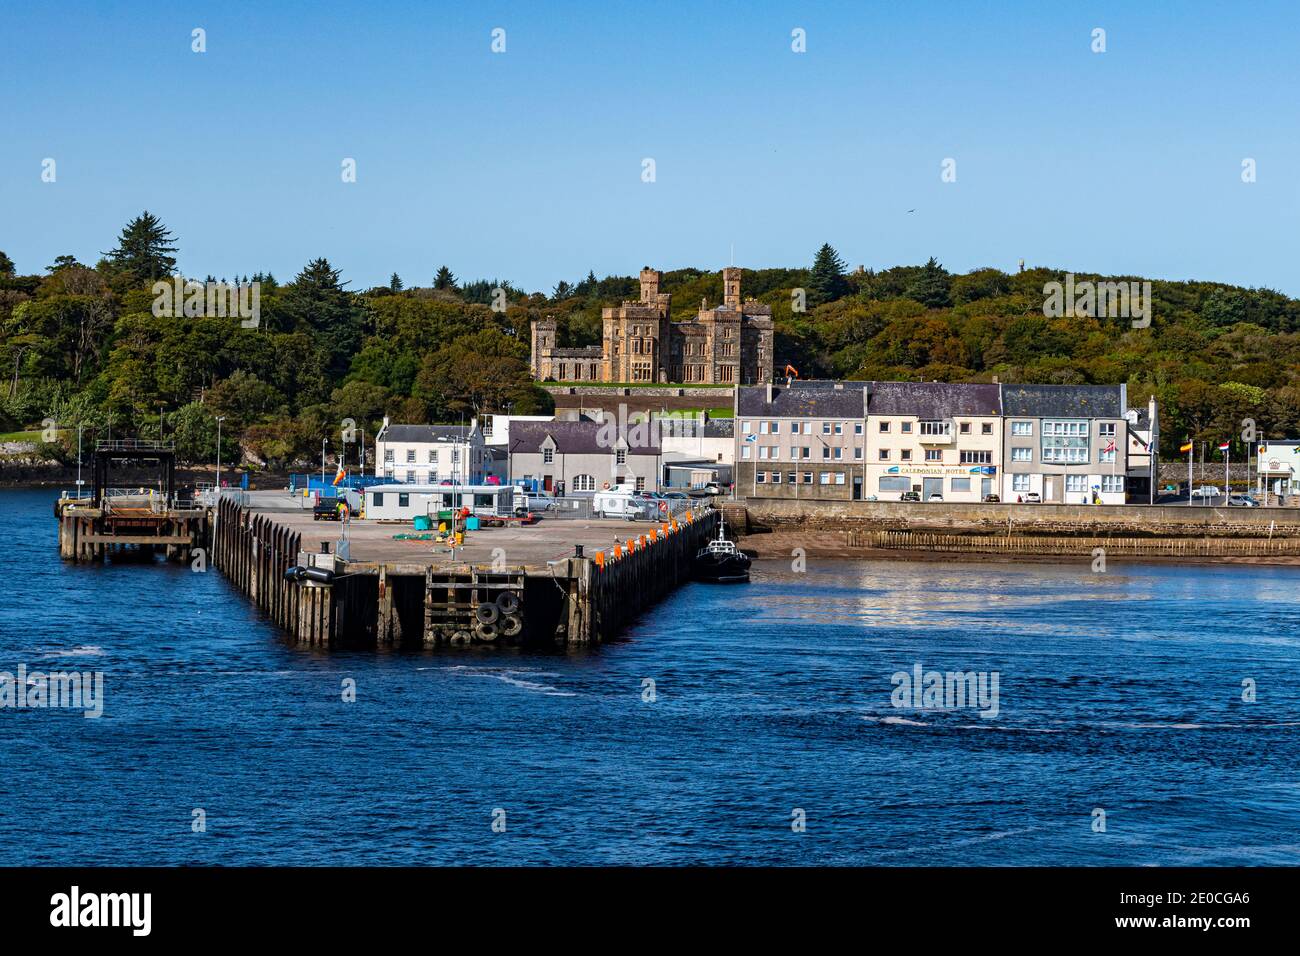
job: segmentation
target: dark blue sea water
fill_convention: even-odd
[[[287,644],[219,575],[164,565],[74,566],[60,562],[48,492],[0,492],[0,668],[102,670],[106,683],[105,715],[96,721],[69,710],[0,710],[0,864],[1297,864],[1300,860],[1299,568],[1118,565],[1094,575],[1088,565],[810,561],[804,574],[779,561],[756,561],[752,585],[731,588],[690,585],[643,619],[624,641],[577,655],[501,651],[318,653]],[[901,710],[891,706],[892,673],[923,669],[999,672],[1000,714]],[[356,703],[341,700],[344,679],[356,680]],[[206,832],[192,832],[193,809],[206,811]],[[1256,681],[1257,701],[1242,701],[1244,678]],[[1106,811],[1106,832],[1093,832],[1093,809]],[[806,833],[791,830],[794,810],[806,814]],[[505,810],[505,832],[492,831],[494,810]],[[655,681],[656,700],[642,700],[645,680]]]

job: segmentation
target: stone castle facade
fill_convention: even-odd
[[[566,350],[556,347],[556,322],[552,319],[534,320],[531,327],[531,363],[533,376],[539,380],[626,383],[756,384],[771,381],[773,357],[773,328],[770,306],[741,298],[741,268],[729,267],[723,270],[724,302],[709,310],[704,302],[695,318],[681,322],[671,321],[671,294],[659,292],[661,273],[646,267],[640,273],[640,299],[602,310],[603,345]]]

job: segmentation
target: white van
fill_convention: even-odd
[[[614,489],[597,492],[592,499],[592,512],[597,518],[618,517],[634,520],[645,517],[647,513],[647,500],[636,496],[635,490],[629,486],[619,486]]]

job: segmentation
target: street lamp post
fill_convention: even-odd
[[[326,447],[328,444],[328,438],[322,438],[322,445],[321,472],[322,494],[324,489],[325,477],[325,465]]]
[[[216,477],[215,486],[217,495],[219,496],[221,485],[220,481],[221,471],[221,438],[222,426],[225,416],[217,416],[216,421],[218,426],[218,430],[216,450]]]
[[[77,477],[76,481],[77,487],[77,496],[80,500],[83,484],[83,480],[81,476],[82,454],[82,431],[84,427],[84,423],[79,423],[77,427],[78,431],[78,448],[77,471]]]

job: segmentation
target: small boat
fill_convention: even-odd
[[[726,537],[724,523],[720,518],[717,536],[697,552],[692,567],[694,580],[710,583],[737,583],[749,581],[750,558],[738,549],[735,542]]]

